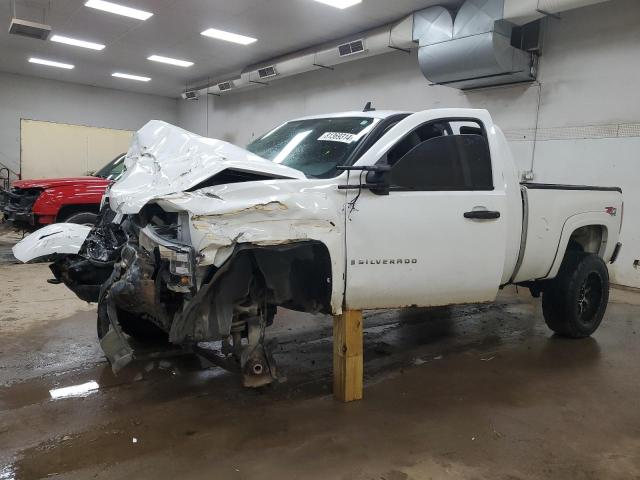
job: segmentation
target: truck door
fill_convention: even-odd
[[[390,165],[389,195],[377,194],[368,189],[349,190],[350,201],[345,211],[347,264],[345,301],[348,309],[387,308],[410,306],[427,306],[494,301],[501,279],[505,257],[506,219],[506,199],[502,172],[493,172],[487,132],[482,121],[473,119],[451,120],[433,120],[414,125],[417,114],[404,120],[377,143],[389,144],[394,131],[411,132],[400,137],[374,163]],[[353,172],[350,183],[354,183]],[[359,177],[364,181],[365,173]]]

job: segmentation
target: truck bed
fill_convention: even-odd
[[[610,260],[616,246],[622,219],[622,192],[620,188],[613,187],[529,183],[521,183],[521,190],[523,205],[523,220],[521,245],[512,283],[554,278],[557,273],[572,235],[579,229],[587,225],[596,225],[589,231],[578,231],[588,250],[601,256],[606,262]],[[599,225],[600,234],[596,231]]]

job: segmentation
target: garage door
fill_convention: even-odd
[[[121,130],[21,119],[21,175],[23,179],[60,177],[84,175],[88,172],[97,170],[118,155],[127,151],[133,135],[133,131]]]

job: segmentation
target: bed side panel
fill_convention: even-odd
[[[545,278],[551,274],[556,264],[556,256],[561,261],[569,238],[574,229],[586,225],[595,224],[604,225],[608,230],[612,230],[616,240],[612,242],[610,232],[609,243],[614,245],[617,240],[622,199],[621,195],[618,191],[576,190],[527,188],[528,206],[527,233],[524,256],[520,267],[513,281],[514,283]],[[617,215],[613,216],[606,212],[607,207],[617,208]],[[563,239],[564,245],[559,249],[565,226],[567,230]],[[580,214],[578,219],[569,220]]]

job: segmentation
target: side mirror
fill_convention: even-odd
[[[85,175],[88,176],[95,176],[93,175],[97,172],[94,170],[88,170]]]
[[[354,185],[339,185],[337,189],[358,189],[365,188],[370,190],[377,195],[388,195],[390,188],[389,175],[392,167],[388,165],[374,165],[372,166],[339,166],[335,168],[340,171],[366,171],[367,173],[365,183]]]
[[[366,176],[366,183],[369,189],[374,193],[378,195],[389,195],[390,187],[390,175],[391,167],[387,165],[381,166],[379,167],[386,167],[375,171],[369,171]]]

